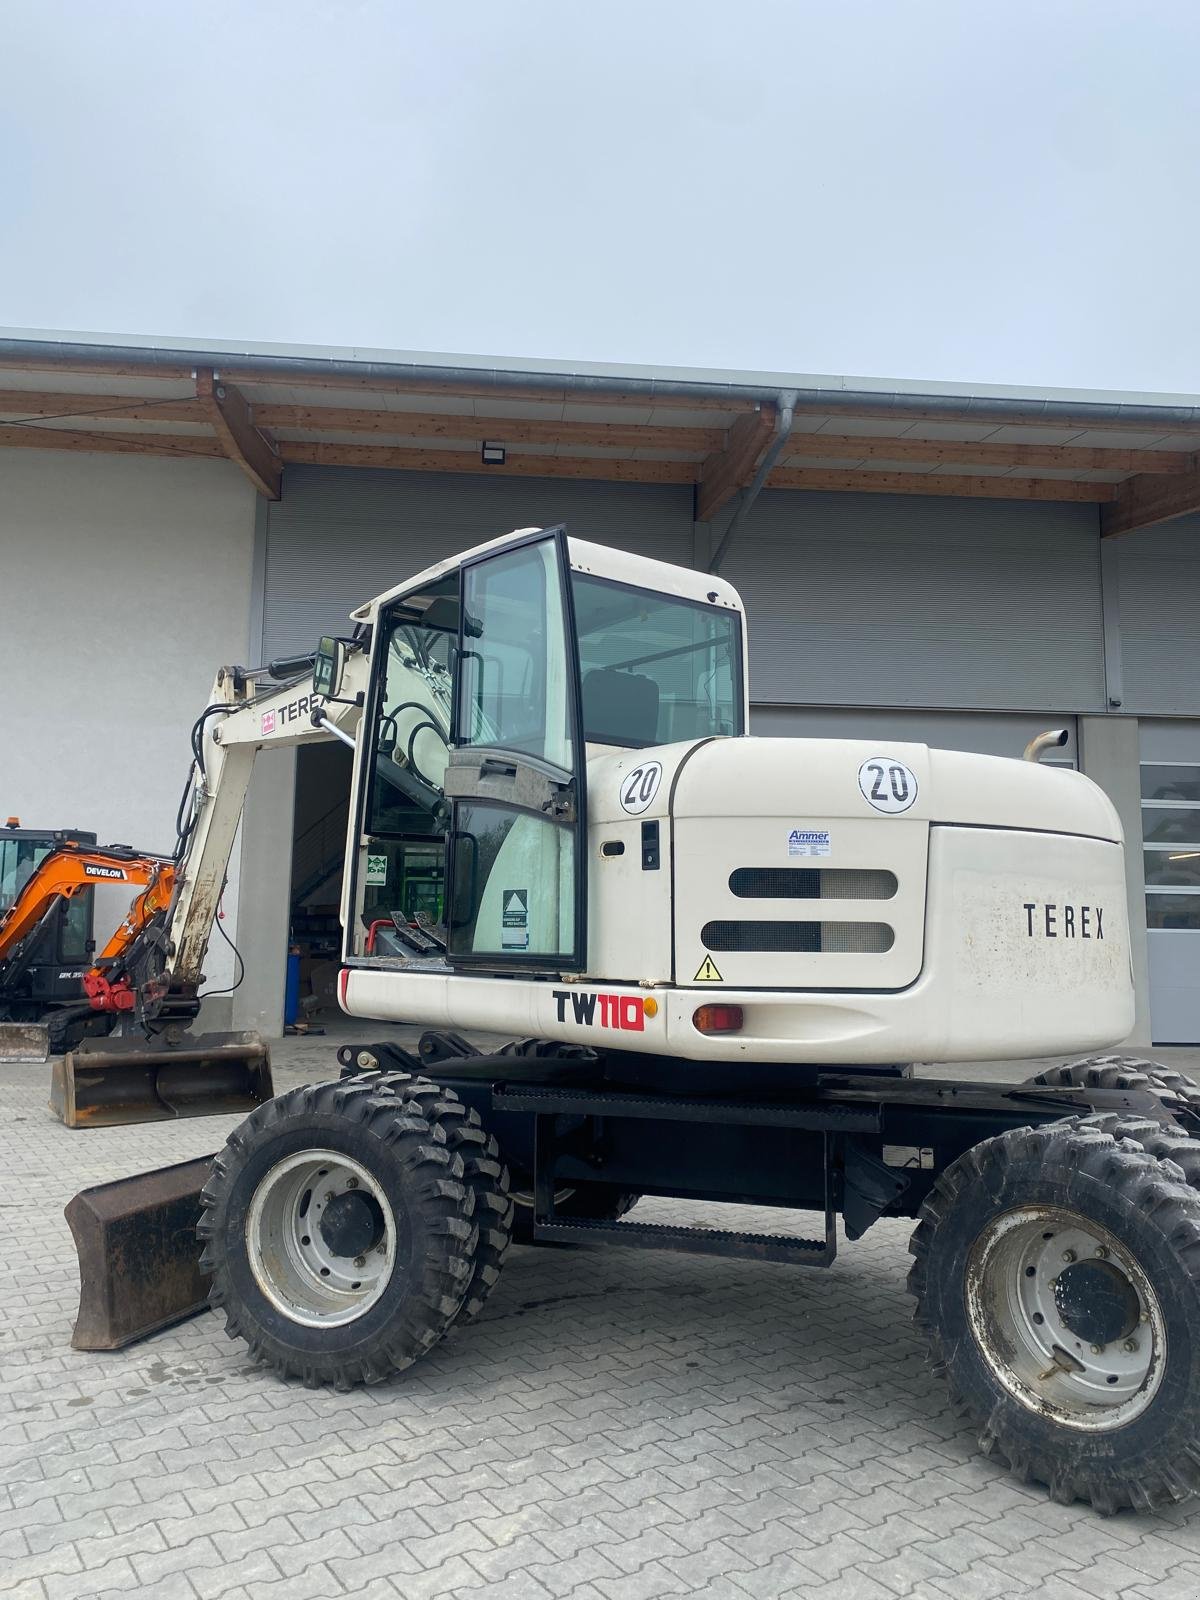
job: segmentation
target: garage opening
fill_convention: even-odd
[[[300,1032],[341,1019],[336,993],[341,949],[340,908],[348,824],[353,753],[340,742],[301,747],[297,752],[290,899],[288,974],[284,1014],[286,1027]],[[444,838],[432,825],[428,812],[388,789],[389,804],[377,808],[367,860],[360,941],[365,949],[402,954],[405,946],[394,946],[393,921],[440,926],[444,915]]]
[[[302,1031],[340,1016],[336,995],[341,939],[339,915],[349,804],[353,752],[338,742],[302,747],[298,750],[293,824],[288,979],[285,1001],[285,1025]]]

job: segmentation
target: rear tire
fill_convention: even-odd
[[[1190,1077],[1151,1059],[1113,1054],[1088,1058],[1044,1071],[1027,1081],[1039,1086],[1130,1090],[1145,1089],[1155,1094],[1171,1109],[1177,1107],[1189,1111],[1200,1119],[1200,1086]]]
[[[909,1248],[915,1259],[908,1282],[934,1369],[946,1376],[955,1406],[978,1427],[981,1450],[1003,1458],[1020,1478],[1044,1482],[1058,1502],[1088,1501],[1104,1515],[1129,1505],[1147,1511],[1200,1491],[1200,1196],[1182,1182],[1179,1167],[1157,1160],[1128,1138],[1119,1144],[1098,1126],[1073,1119],[1037,1128],[1015,1130],[972,1148],[943,1172],[923,1208]]]
[[[253,1356],[283,1376],[344,1390],[359,1382],[374,1383],[408,1366],[437,1343],[471,1296],[480,1303],[494,1279],[490,1255],[478,1280],[477,1194],[487,1180],[467,1111],[448,1092],[417,1078],[400,1082],[350,1081],[301,1088],[261,1106],[230,1137],[201,1196],[202,1263],[212,1274],[210,1303],[225,1310],[227,1335],[245,1339]]]

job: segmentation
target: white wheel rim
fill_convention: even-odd
[[[256,1188],[245,1223],[248,1260],[258,1288],[274,1306],[293,1321],[309,1327],[339,1327],[360,1317],[383,1295],[396,1265],[397,1227],[392,1207],[380,1185],[361,1163],[332,1150],[314,1149],[296,1153],[273,1165]],[[347,1239],[352,1240],[351,1253],[344,1253]]]
[[[1026,1407],[1063,1425],[1090,1431],[1108,1431],[1125,1425],[1145,1411],[1160,1386],[1165,1365],[1166,1335],[1161,1308],[1149,1280],[1126,1246],[1100,1225],[1068,1210],[1051,1207],[1029,1207],[1002,1213],[977,1238],[966,1268],[966,1305],[972,1333],[987,1364],[1002,1385]]]

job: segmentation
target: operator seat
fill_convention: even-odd
[[[658,733],[659,686],[652,678],[611,668],[598,668],[585,673],[581,683],[585,734],[587,738],[625,744],[648,744],[656,742]]]

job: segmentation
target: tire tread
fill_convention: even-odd
[[[971,1148],[940,1175],[920,1213],[908,1247],[913,1258],[907,1286],[915,1301],[914,1322],[924,1339],[931,1367],[946,1379],[955,1412],[973,1421],[982,1453],[1001,1456],[1023,1482],[1032,1477],[1046,1484],[1053,1498],[1063,1504],[1086,1500],[1103,1516],[1129,1505],[1146,1512],[1200,1494],[1200,1442],[1186,1446],[1148,1472],[1125,1473],[1117,1456],[1105,1467],[1078,1451],[1073,1461],[1041,1459],[1005,1433],[1005,1414],[965,1392],[956,1381],[954,1362],[930,1306],[930,1255],[938,1230],[946,1225],[964,1186],[1006,1174],[1014,1165],[1034,1164],[1038,1170],[1071,1170],[1098,1177],[1118,1191],[1131,1212],[1151,1217],[1173,1245],[1180,1270],[1200,1294],[1200,1193],[1185,1180],[1181,1167],[1155,1153],[1150,1119],[1111,1113],[1097,1113],[1003,1134]],[[1160,1130],[1165,1149],[1182,1137],[1167,1129]]]

